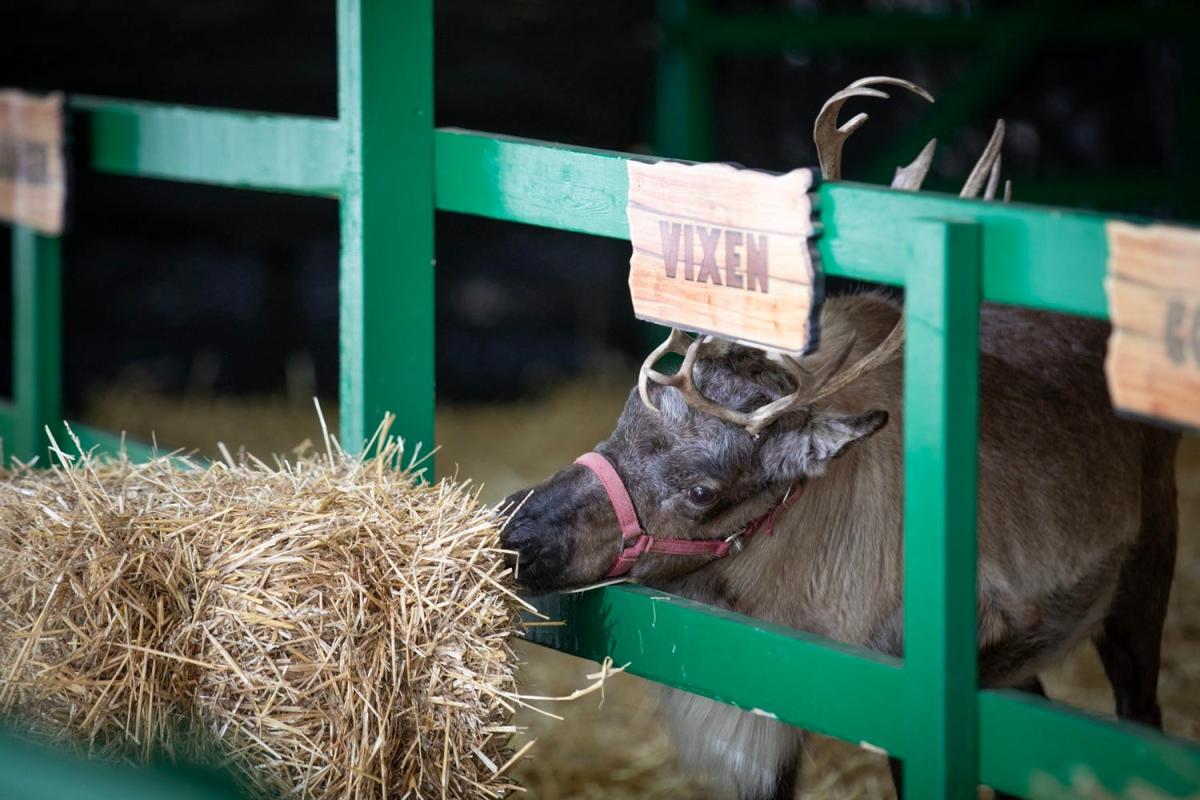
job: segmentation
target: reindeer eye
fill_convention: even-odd
[[[695,485],[688,490],[687,495],[690,501],[698,505],[704,506],[709,505],[716,500],[716,493],[707,487],[702,485]]]

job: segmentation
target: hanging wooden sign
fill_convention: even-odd
[[[814,172],[803,168],[778,176],[721,164],[647,163],[630,161],[627,211],[633,248],[629,284],[637,318],[691,331],[708,333],[746,344],[797,354],[805,352],[815,340],[814,323],[820,277],[812,250]]]
[[[1113,330],[1109,343],[1106,367],[1110,396],[1119,410],[1200,428],[1200,231],[1161,225],[1143,226],[1113,221],[1107,225],[1109,261],[1106,287]]]
[[[27,226],[45,234],[56,235],[62,233],[64,216],[66,176],[64,153],[63,97],[60,93],[40,98],[12,90],[0,91],[0,221]]]

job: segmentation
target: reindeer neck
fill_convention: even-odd
[[[809,479],[802,498],[778,517],[773,535],[759,534],[743,551],[678,579],[663,588],[706,603],[850,642],[865,642],[872,632],[899,603],[901,532],[895,521],[900,519],[901,488],[899,457],[887,458],[889,449],[895,454],[898,443],[882,433],[832,464],[825,476]]]

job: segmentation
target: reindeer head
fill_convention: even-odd
[[[895,360],[903,341],[903,317],[893,305],[875,303],[884,318],[871,320],[872,336],[859,337],[860,327],[834,320],[822,321],[823,350],[803,358],[745,348],[708,336],[693,338],[676,329],[647,359],[611,436],[595,448],[600,457],[565,468],[538,486],[513,494],[505,503],[516,509],[502,532],[504,546],[516,552],[518,579],[530,589],[547,590],[591,583],[625,569],[633,579],[665,580],[690,572],[729,552],[738,539],[810,481],[823,475],[830,462],[887,424],[887,401],[867,377]],[[872,85],[893,84],[933,100],[922,88],[895,78],[865,78],[829,99],[816,120],[814,133],[824,177],[839,179],[842,143],[868,119],[861,113],[839,127],[836,115],[850,97],[888,97]],[[962,196],[977,197],[986,180],[985,198],[994,197],[999,177],[1001,122],[962,191]],[[892,187],[916,191],[930,168],[935,142],[930,142],[911,165],[898,169]],[[654,370],[655,363],[669,351],[684,356],[679,371],[669,376]],[[617,559],[646,545],[634,564]]]

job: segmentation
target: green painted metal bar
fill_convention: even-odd
[[[548,143],[535,140],[456,129],[437,129],[435,157],[437,209],[621,239],[629,239],[626,206],[628,190],[627,160],[656,161],[652,157]]]
[[[69,798],[80,800],[227,800],[237,800],[242,797],[228,776],[208,769],[176,766],[137,769],[126,765],[79,758],[62,751],[34,744],[10,734],[0,734],[0,796],[8,800],[63,800]]]
[[[905,759],[904,780],[906,796],[925,798],[976,798],[977,732],[976,673],[976,524],[980,270],[980,231],[976,225],[924,220],[915,224],[907,261],[905,362],[920,369],[906,368],[904,388],[905,496],[904,680],[907,753],[920,755]]]
[[[1108,314],[1103,284],[1107,251],[1104,216],[1087,212],[967,200],[933,192],[909,193],[853,183],[826,183],[819,188],[823,233],[819,244],[823,269],[830,275],[898,285],[904,284],[906,249],[916,222],[933,217],[973,222],[984,227],[984,295],[987,300],[1098,317]],[[626,160],[651,158],[458,130],[438,130],[436,138],[437,205],[439,209],[623,239],[629,236],[625,209],[628,186]]]
[[[906,193],[847,183],[822,185],[820,193],[824,233],[818,245],[827,274],[901,285],[908,243],[915,225],[922,219],[937,217],[978,224],[983,228],[983,297],[989,301],[1102,318],[1107,316],[1107,302],[1103,288],[1107,257],[1106,223],[1112,216],[1061,209],[968,200],[930,192]]]
[[[546,595],[535,602],[550,620],[565,620],[566,626],[529,628],[529,639],[597,662],[610,655],[617,665],[629,664],[628,672],[767,715],[856,743],[867,742],[897,754],[905,752],[905,735],[900,714],[892,713],[903,690],[898,660],[646,588],[621,586],[601,589],[573,595]]]
[[[979,698],[979,736],[980,778],[983,783],[1009,793],[1035,797],[1076,797],[1080,776],[1089,774],[1114,797],[1134,797],[1139,784],[1145,797],[1196,797],[1200,787],[1200,749],[1196,743],[1162,734],[1144,726],[1102,718],[1020,692],[983,691]],[[1145,786],[1154,786],[1159,794],[1145,794]],[[1074,784],[1075,792],[1059,791]],[[1103,796],[1094,791],[1083,796]]]
[[[84,96],[71,97],[68,107],[89,117],[92,166],[97,170],[124,175],[204,183],[243,188],[335,196],[340,190],[345,163],[345,144],[342,128],[336,120],[277,114],[266,114],[208,109]]]
[[[7,440],[5,455],[27,461],[37,456],[45,464],[48,454],[45,426],[59,427],[62,421],[61,400],[61,267],[59,239],[41,235],[29,228],[18,226],[12,229],[13,366],[14,412],[11,440]]]
[[[657,66],[655,137],[655,150],[661,156],[698,160],[712,159],[715,148],[714,136],[715,118],[712,107],[712,57],[706,49],[695,46],[688,34],[690,18],[706,14],[704,0],[658,0],[658,20],[661,31],[660,51]]]
[[[342,253],[340,286],[341,420],[342,444],[356,450],[389,410],[398,416],[397,432],[405,438],[409,455],[419,443],[428,449],[434,442],[433,59],[432,0],[397,3],[386,0],[338,0],[339,116],[346,130],[349,160],[341,208]]]
[[[751,12],[709,13],[694,19],[687,30],[694,44],[715,53],[776,53],[788,50],[829,51],[860,49],[966,48],[975,46],[989,39],[991,29],[1004,18],[994,13],[973,16],[892,12],[886,14]],[[1090,8],[1054,34],[1056,40],[1067,43],[1127,45],[1148,38],[1178,38],[1186,35],[1193,18],[1187,3],[1177,2],[1154,7],[1106,6]]]

